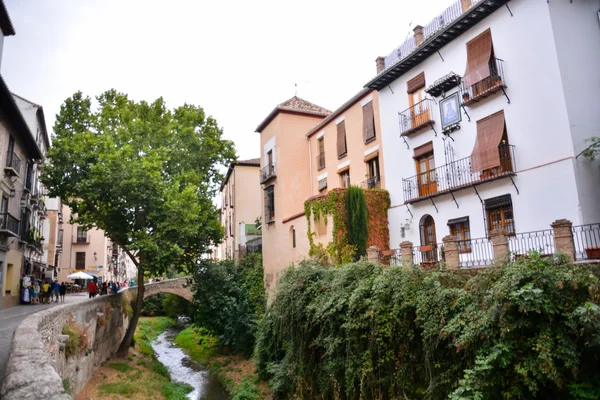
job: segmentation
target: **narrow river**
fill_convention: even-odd
[[[191,359],[179,348],[174,345],[173,341],[179,332],[177,328],[171,328],[161,334],[156,340],[152,342],[152,346],[156,354],[159,361],[169,370],[173,381],[185,382],[193,386],[195,390],[187,395],[190,400],[228,400],[229,397],[215,375],[211,374],[206,368]]]

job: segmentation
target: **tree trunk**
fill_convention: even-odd
[[[142,311],[145,287],[144,284],[144,271],[139,264],[138,266],[137,283],[137,292],[135,308],[125,335],[122,342],[119,347],[117,351],[117,356],[127,356],[133,340],[133,338],[141,312]]]

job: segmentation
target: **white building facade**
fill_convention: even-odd
[[[391,248],[398,248],[401,242],[408,241],[421,248],[421,257],[440,258],[436,251],[445,236],[453,234],[458,240],[487,238],[492,229],[503,229],[509,234],[546,230],[554,220],[567,219],[577,226],[590,224],[587,246],[600,247],[600,162],[581,157],[581,152],[589,147],[588,138],[600,135],[600,114],[596,99],[600,83],[600,26],[598,1],[463,0],[456,2],[425,27],[417,26],[414,35],[388,56],[377,59],[378,75],[365,86],[378,90],[386,180],[391,199],[389,214]],[[461,263],[478,256],[471,254],[470,243],[463,242]]]

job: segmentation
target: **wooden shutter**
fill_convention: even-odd
[[[433,153],[433,146],[432,142],[429,142],[425,144],[415,148],[414,150],[414,154],[413,158],[417,159],[429,153]]]
[[[426,85],[424,72],[420,73],[420,74],[408,81],[407,86],[407,90],[409,94],[416,92],[418,90]]]
[[[341,121],[337,126],[337,153],[338,157],[340,157],[345,154],[346,154],[347,150],[346,142],[346,138],[345,121]]]
[[[475,145],[471,155],[471,167],[473,172],[481,171],[494,168],[501,165],[500,154],[498,147],[500,144],[504,135],[505,125],[504,113],[503,110],[477,121],[477,135]]]
[[[375,138],[376,135],[375,130],[373,103],[372,101],[367,104],[363,106],[363,139],[365,143]]]
[[[492,39],[490,29],[488,29],[467,43],[467,66],[463,80],[465,87],[469,87],[478,82],[490,76],[489,62],[492,56]]]

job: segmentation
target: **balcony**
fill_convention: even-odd
[[[400,132],[402,136],[407,136],[413,133],[415,133],[429,126],[432,127],[434,123],[432,116],[433,101],[430,99],[426,99],[399,113]]]
[[[19,237],[19,227],[20,221],[16,218],[8,213],[0,214],[0,235],[4,236]]]
[[[275,169],[275,165],[273,164],[269,164],[261,170],[261,184],[263,184],[267,182],[276,177]]]
[[[494,57],[489,63],[490,75],[482,80],[469,87],[463,88],[462,93],[462,105],[467,106],[475,104],[497,92],[505,89],[506,87],[504,77],[503,60]]]
[[[7,175],[12,176],[19,176],[20,172],[21,162],[20,158],[13,152],[7,152],[7,162],[4,170]]]
[[[514,176],[516,170],[514,156],[514,146],[505,144],[498,147],[500,162],[500,166],[490,169],[482,171],[472,171],[471,164],[471,157],[464,158],[403,180],[403,187],[405,203],[409,204],[445,194],[464,188],[474,186],[486,182],[509,176]]]
[[[378,176],[374,176],[369,178],[361,183],[361,187],[364,189],[373,189],[380,188],[380,177]]]
[[[316,157],[317,161],[317,170],[321,170],[325,168],[326,164],[325,161],[325,153],[321,153]]]

